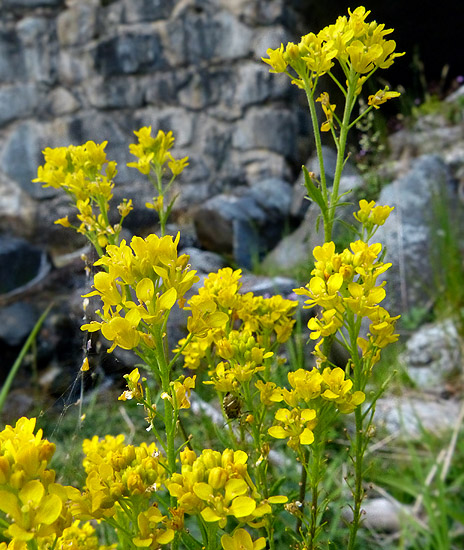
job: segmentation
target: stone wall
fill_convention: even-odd
[[[125,165],[130,159],[128,144],[134,139],[133,131],[144,125],[173,131],[176,138],[175,154],[190,156],[190,165],[181,178],[181,194],[174,217],[191,213],[195,206],[213,195],[240,186],[251,186],[266,178],[275,177],[291,182],[310,152],[307,115],[302,99],[285,78],[270,74],[267,66],[260,59],[268,48],[295,38],[299,1],[266,0],[4,0],[0,25],[0,230],[43,243],[72,244],[70,232],[53,226],[54,220],[68,213],[69,207],[63,194],[30,182],[43,160],[41,150],[46,147],[108,140],[107,155],[118,162],[116,200],[124,196],[135,197],[136,208],[127,221],[131,230],[138,231],[153,223],[152,215],[142,205],[153,196],[149,184]]]

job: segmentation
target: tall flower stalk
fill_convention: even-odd
[[[306,95],[310,112],[319,167],[320,178],[303,168],[308,197],[320,207],[324,228],[324,249],[334,258],[335,249],[331,241],[337,208],[342,205],[339,190],[341,176],[347,159],[346,148],[349,130],[372,109],[399,95],[387,87],[368,97],[368,107],[353,121],[353,110],[367,80],[379,69],[387,69],[401,53],[395,53],[396,43],[385,38],[394,29],[385,29],[385,25],[365,21],[370,13],[362,6],[337,19],[335,24],[327,26],[317,34],[310,33],[302,37],[298,44],[291,43],[276,49],[269,49],[263,61],[271,66],[271,72],[286,74]],[[310,295],[310,305],[319,304],[323,309],[321,322],[309,321],[309,328],[315,330],[315,338],[322,337],[316,346],[319,367],[329,364],[327,357],[334,337],[338,337],[351,356],[345,368],[346,375],[351,378],[355,392],[364,392],[373,364],[377,360],[381,347],[377,344],[367,353],[366,341],[360,337],[362,316],[366,315],[372,320],[370,338],[380,325],[392,338],[394,321],[383,308],[376,306],[383,298],[380,288],[376,295],[370,294],[373,280],[353,282],[352,275],[357,271],[361,280],[363,276],[355,262],[348,271],[340,272],[334,265],[326,266],[321,276],[313,271],[314,276],[306,290],[299,292]],[[372,415],[368,413],[375,410],[375,402],[370,405],[366,414],[359,406],[355,411],[356,428],[351,448],[351,454],[354,466],[353,497],[353,520],[350,527],[349,550],[353,550],[361,518],[361,505],[364,494],[362,483],[364,472],[364,458]],[[389,211],[364,202],[356,217],[363,227],[360,243],[366,243],[373,233],[373,227],[383,224]],[[328,188],[323,156],[320,132],[331,132],[337,153],[337,157],[332,189]],[[320,78],[327,74],[342,93],[345,101],[342,115],[337,114],[335,104],[331,104],[329,92],[323,91],[315,98]],[[313,548],[317,537],[317,497],[317,482],[309,475],[313,503],[308,548]],[[327,299],[320,300],[323,292],[330,293],[335,289],[342,297],[342,303],[327,305]],[[316,102],[320,103],[326,119],[319,129]],[[370,313],[352,302],[362,298],[370,302]],[[345,79],[344,85],[335,74],[336,61]],[[325,255],[315,251],[315,258],[319,263],[330,259]],[[314,452],[315,471],[319,471],[320,457],[318,452]],[[371,318],[373,314],[382,318],[377,321]],[[336,270],[339,276],[330,283]],[[352,301],[343,305],[343,299]],[[347,339],[344,334],[343,329],[349,334]]]

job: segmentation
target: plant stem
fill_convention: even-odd
[[[322,477],[322,465],[326,434],[325,430],[320,433],[316,430],[315,435],[316,439],[313,444],[312,449],[311,458],[309,466],[310,471],[309,474],[310,479],[309,480],[311,492],[310,528],[309,529],[309,543],[308,550],[315,550],[317,547],[316,543],[319,533],[319,523],[320,513],[319,498],[320,494],[319,487]]]
[[[314,99],[315,83],[311,84],[308,78],[304,78],[306,94],[311,117],[316,148],[320,171],[320,175],[321,191],[326,205],[329,206],[329,201],[328,194],[325,171],[324,162],[322,151],[322,145]],[[324,238],[326,242],[331,241],[331,228],[329,224],[329,220],[327,218],[327,212],[322,212],[324,223]]]
[[[169,472],[171,475],[175,470],[176,464],[175,435],[174,408],[169,398],[164,398],[164,417],[166,433],[166,450]],[[161,327],[157,327],[156,334],[156,341],[157,359],[163,394],[164,392],[169,396],[171,395],[170,378],[170,369],[165,354]]]
[[[360,524],[362,510],[361,506],[364,496],[364,491],[362,483],[363,477],[364,442],[363,417],[362,409],[358,406],[355,410],[355,414],[356,430],[354,448],[355,446],[355,452],[353,457],[355,469],[355,481],[353,493],[354,504],[353,509],[353,519],[350,525],[350,535],[348,543],[347,550],[353,550],[354,548],[357,534]]]
[[[361,507],[364,496],[363,482],[364,466],[364,457],[366,446],[367,431],[364,427],[364,421],[365,415],[359,405],[355,410],[355,428],[354,451],[352,454],[352,458],[354,465],[354,489],[352,490],[353,498],[353,519],[350,525],[350,533],[347,550],[354,550],[356,539],[361,520],[362,511]],[[349,318],[348,331],[350,336],[351,352],[351,356],[353,363],[353,391],[363,391],[365,388],[366,374],[363,370],[363,361],[360,359],[357,346],[357,338],[359,334],[360,326],[353,315]]]
[[[358,77],[351,67],[348,79],[348,87],[344,110],[343,119],[341,124],[338,142],[336,142],[337,148],[337,158],[333,184],[328,211],[328,227],[325,231],[326,235],[326,242],[331,240],[332,229],[335,217],[336,203],[337,205],[340,181],[345,162],[345,153],[348,133],[350,126],[350,119],[356,98],[355,94]]]

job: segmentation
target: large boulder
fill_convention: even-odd
[[[434,265],[433,249],[437,241],[434,237],[435,225],[433,204],[438,200],[451,201],[453,196],[453,188],[449,170],[441,158],[434,155],[423,155],[415,160],[407,173],[384,188],[379,196],[378,203],[395,207],[385,224],[379,228],[374,239],[382,243],[387,250],[385,260],[392,263],[392,267],[384,274],[387,285],[387,296],[383,304],[392,314],[405,313],[413,308],[428,308],[438,292],[434,287],[436,271],[440,266]]]
[[[261,256],[275,245],[281,237],[289,211],[291,198],[291,188],[289,184],[276,178],[269,178],[258,183],[251,188],[245,188],[241,194],[220,194],[205,202],[195,213],[194,222],[199,241],[203,247],[209,250],[231,256],[236,264],[247,269],[251,269]]]

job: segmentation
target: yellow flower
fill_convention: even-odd
[[[195,388],[195,384],[196,376],[188,377],[172,382],[174,394],[175,392],[177,407],[180,409],[186,409],[190,408],[190,398],[191,390]]]
[[[314,317],[309,320],[307,325],[311,331],[310,338],[315,341],[321,337],[326,337],[336,333],[338,329],[343,326],[343,319],[341,314],[334,309],[324,310],[320,319]]]
[[[322,393],[322,397],[328,400],[336,400],[344,397],[350,390],[353,384],[351,380],[345,380],[345,373],[341,368],[337,367],[333,369],[328,367],[323,370],[322,377],[325,385],[327,389]]]
[[[334,127],[333,117],[336,106],[335,104],[330,104],[330,100],[328,92],[323,92],[316,100],[317,102],[321,102],[322,107],[327,119],[321,126],[321,131],[325,132],[326,131],[330,131],[331,128]]]
[[[189,157],[185,157],[181,159],[176,160],[171,156],[172,160],[169,161],[168,164],[173,176],[176,176],[182,173],[185,167],[189,165],[188,161]]]
[[[147,548],[158,548],[162,545],[169,544],[174,538],[174,532],[171,528],[164,526],[165,522],[166,516],[163,516],[160,510],[156,506],[152,506],[147,510],[139,513],[137,520],[137,524],[139,532],[137,537],[133,538],[132,541],[136,547]]]
[[[312,370],[300,369],[288,373],[288,379],[291,386],[293,387],[298,398],[308,402],[318,397],[321,393],[321,385],[324,379],[318,369],[314,368]]]
[[[223,550],[260,550],[266,547],[266,541],[264,537],[261,537],[255,541],[253,541],[250,535],[245,529],[239,528],[234,532],[233,536],[225,534],[221,537],[221,542]]]
[[[360,40],[355,40],[346,48],[347,54],[348,52],[350,62],[353,68],[357,73],[364,74],[369,72],[375,68],[375,61],[381,57],[383,53],[382,45],[378,44],[372,44],[369,48]]]
[[[69,221],[68,216],[55,220],[54,224],[60,225],[64,227],[71,227],[71,223]]]
[[[126,217],[133,209],[133,206],[132,199],[128,200],[123,198],[123,202],[119,204],[117,208],[119,213],[122,218]]]
[[[132,370],[130,374],[124,375],[125,380],[126,378],[128,390],[125,390],[122,395],[118,397],[118,400],[129,400],[133,398],[137,400],[141,400],[144,394],[142,385],[140,382],[140,376],[139,369],[137,368]],[[143,381],[147,380],[144,377],[142,380]]]
[[[273,68],[269,71],[272,73],[281,73],[286,71],[287,63],[284,58],[284,47],[282,43],[280,48],[274,49],[270,49],[272,48],[267,49],[266,53],[269,57],[269,59],[261,58],[265,63],[269,64]]]
[[[392,98],[399,97],[401,94],[398,92],[392,91],[388,91],[389,89],[387,86],[385,89],[377,91],[375,95],[370,95],[368,98],[368,106],[372,106],[376,109],[379,109],[379,105],[383,104],[388,100]]]
[[[280,424],[272,426],[268,430],[269,435],[278,439],[288,439],[287,445],[296,451],[300,445],[308,445],[314,442],[313,430],[317,423],[316,412],[314,409],[305,409],[295,408],[291,410],[282,408],[277,411],[275,418]]]
[[[52,525],[60,516],[63,506],[63,500],[56,494],[51,492],[53,485],[49,485],[47,490],[40,480],[30,480],[15,494],[7,490],[0,490],[0,509],[8,515],[11,522],[5,533],[11,537],[23,541],[28,541],[38,536],[46,536],[50,533],[48,527]]]
[[[282,399],[282,389],[278,387],[275,383],[271,382],[264,382],[259,380],[254,384],[260,393],[260,400],[263,405],[270,406],[277,402],[280,402]]]
[[[333,60],[338,53],[332,40],[325,41],[322,35],[318,34],[310,33],[301,37],[300,49],[306,54],[302,56],[308,70],[315,76],[321,76],[330,70],[334,64]]]
[[[169,151],[172,147],[174,143],[174,137],[170,130],[167,134],[160,129],[155,137],[151,136],[152,127],[143,127],[133,133],[138,137],[138,143],[129,145],[129,150],[132,155],[136,156],[138,160],[127,164],[127,166],[137,168],[142,174],[147,175],[153,169],[158,173],[162,173],[164,165],[167,163],[174,177],[180,174],[188,164],[188,156],[182,159],[176,160]]]

